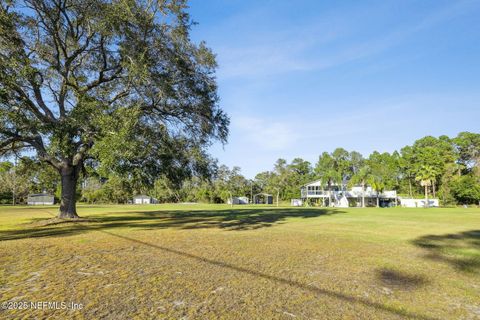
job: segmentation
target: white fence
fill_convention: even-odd
[[[400,205],[403,207],[425,207],[426,200],[424,199],[401,198],[400,198]],[[428,206],[431,207],[438,207],[439,205],[439,199],[429,199],[428,202]]]

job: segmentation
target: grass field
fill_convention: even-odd
[[[480,209],[346,209],[239,207],[196,205],[150,205],[146,206],[80,206],[79,213],[85,220],[75,223],[52,219],[58,209],[54,207],[0,207],[0,301],[45,301],[82,303],[82,310],[0,310],[0,318],[157,319],[470,319],[480,319]]]

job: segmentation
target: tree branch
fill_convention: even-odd
[[[50,116],[46,115],[41,112],[40,111],[35,104],[25,92],[21,87],[16,84],[14,84],[12,89],[20,96],[20,100],[25,103],[27,107],[36,117],[39,120],[43,123],[50,123],[54,121],[55,119],[52,114],[50,110],[48,110],[52,117],[52,119]]]
[[[41,108],[45,115],[53,121],[57,120],[56,119],[52,111],[48,107],[44,101],[40,88],[41,87],[37,84],[32,80],[33,81],[30,81],[34,95],[36,101],[39,107]]]

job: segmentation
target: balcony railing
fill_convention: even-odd
[[[301,189],[301,198],[311,197],[328,196],[329,194],[333,197],[337,196],[338,197],[345,195],[347,197],[362,197],[362,195],[366,197],[377,197],[377,192],[372,190],[366,190],[365,192],[354,190],[356,191],[341,191],[313,190],[309,190]],[[379,197],[382,198],[394,198],[397,196],[396,191],[385,191],[381,193],[380,192]]]

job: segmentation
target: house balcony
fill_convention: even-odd
[[[308,190],[302,187],[301,192],[301,197],[305,199],[306,198],[328,198],[329,196],[336,197],[340,197],[344,195],[348,198],[359,198],[363,196],[367,198],[376,198],[377,196],[380,198],[390,198],[392,199],[397,197],[396,191],[385,191],[379,194],[375,191],[370,189],[365,191],[357,190],[340,191],[334,190],[330,191],[324,190]]]

